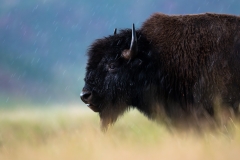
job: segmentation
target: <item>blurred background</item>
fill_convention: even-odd
[[[150,0],[125,0],[117,1],[103,0],[99,1],[95,0],[33,0],[29,1],[19,0],[1,0],[0,3],[0,107],[14,107],[26,105],[31,106],[40,106],[42,107],[54,105],[66,107],[70,105],[76,105],[83,106],[79,98],[79,94],[84,84],[83,77],[84,79],[86,60],[86,52],[90,44],[96,39],[113,34],[114,28],[122,29],[126,28],[130,28],[132,23],[135,23],[138,29],[141,25],[149,16],[155,12],[161,12],[167,14],[189,14],[209,12],[226,13],[239,15],[240,1],[236,0]]]

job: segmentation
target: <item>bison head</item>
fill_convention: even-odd
[[[122,114],[131,107],[136,107],[141,111],[147,114],[149,112],[144,106],[148,105],[148,102],[143,99],[147,99],[149,100],[152,98],[143,98],[147,96],[150,97],[153,91],[151,86],[154,82],[156,75],[156,68],[153,60],[152,52],[150,49],[150,44],[141,33],[141,31],[135,31],[134,24],[132,29],[122,30],[118,34],[114,31],[114,35],[101,39],[96,40],[90,47],[88,51],[88,61],[86,69],[85,81],[85,85],[80,96],[83,102],[87,104],[92,110],[99,113],[102,123],[102,127],[105,128],[110,124],[114,123],[117,120],[118,116]]]

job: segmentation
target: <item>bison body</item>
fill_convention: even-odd
[[[120,114],[121,115],[130,108],[136,108],[141,112],[150,118],[155,119],[162,117],[172,120],[186,120],[190,117],[197,119],[203,117],[214,117],[216,114],[215,103],[217,99],[230,110],[237,114],[239,109],[238,104],[240,96],[240,17],[231,15],[217,14],[205,13],[207,14],[189,15],[174,15],[154,14],[148,20],[144,22],[141,28],[135,31],[134,25],[132,30],[126,29],[105,38],[96,40],[90,47],[88,51],[88,60],[86,69],[85,84],[81,94],[81,99],[94,111],[99,112],[103,128],[115,122]]]

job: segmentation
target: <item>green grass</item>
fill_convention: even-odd
[[[102,159],[106,160],[146,159],[182,159],[186,160],[199,159],[226,159],[237,160],[240,156],[240,124],[233,122],[231,131],[227,132],[218,131],[214,132],[207,131],[202,135],[189,131],[179,133],[178,131],[171,132],[164,126],[148,120],[137,111],[131,111],[119,119],[115,125],[110,128],[107,132],[103,133],[100,128],[100,124],[98,115],[88,109],[84,110],[74,107],[70,107],[66,109],[49,108],[51,109],[26,109],[26,108],[10,110],[1,110],[0,115],[0,160],[75,160]]]

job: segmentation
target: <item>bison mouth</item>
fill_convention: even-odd
[[[92,104],[87,104],[87,106],[95,112],[100,112],[100,111],[99,107]]]

